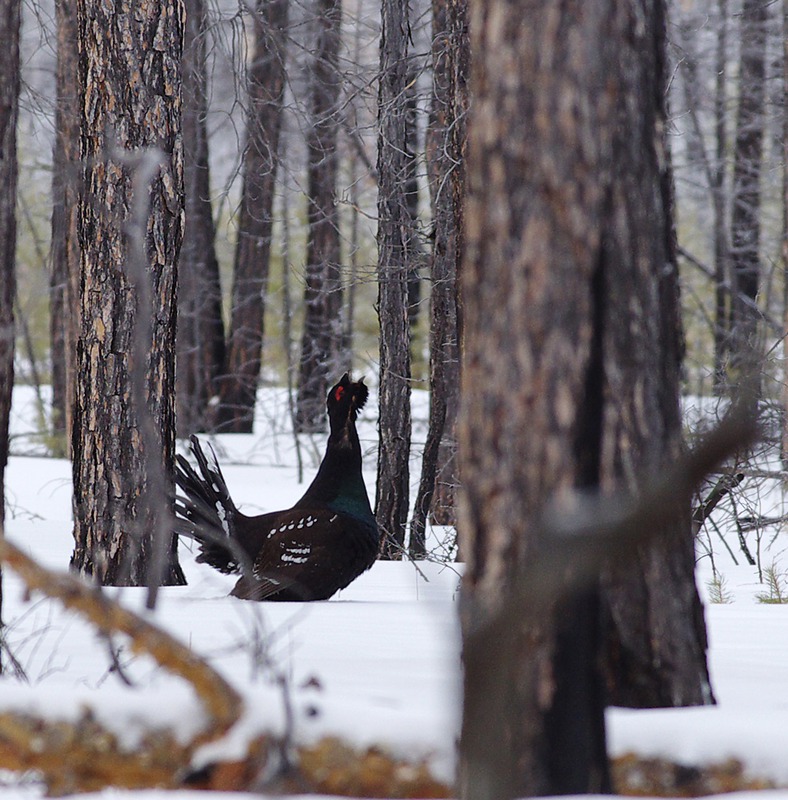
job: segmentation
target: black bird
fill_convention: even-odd
[[[184,496],[176,498],[175,509],[178,519],[174,532],[196,539],[200,552],[196,560],[227,574],[238,573],[240,577],[230,594],[243,599],[281,601],[326,599],[347,586],[372,565],[378,554],[380,538],[361,473],[362,455],[355,422],[368,397],[368,389],[362,379],[353,383],[347,373],[328,393],[327,402],[330,430],[326,452],[316,476],[302,498],[289,509],[250,517],[241,513],[233,503],[213,450],[209,462],[196,436],[191,436],[191,450],[198,466],[198,473],[183,456],[177,455],[175,481]]]

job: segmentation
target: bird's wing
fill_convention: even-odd
[[[278,514],[272,514],[269,529],[263,533],[264,542],[255,560],[251,576],[242,576],[233,591],[234,596],[260,600],[266,599],[299,600],[325,599],[346,586],[372,563],[377,553],[376,541],[359,523],[346,515],[326,509],[292,509]]]

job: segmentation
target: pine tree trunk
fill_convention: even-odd
[[[782,226],[783,238],[781,250],[783,277],[783,355],[784,363],[788,363],[788,113],[783,112],[783,163],[782,186]],[[781,396],[783,413],[783,427],[781,441],[781,459],[784,471],[788,469],[788,376],[784,372]],[[788,0],[783,0],[782,7],[783,65],[783,88],[784,96],[788,98]]]
[[[9,424],[14,376],[14,357],[15,335],[13,304],[15,288],[16,238],[17,139],[18,104],[20,84],[20,65],[19,42],[21,3],[17,0],[0,0],[0,185],[4,188],[0,194],[0,505],[0,524],[4,520],[5,502],[5,490],[4,475],[9,453]]]
[[[400,558],[403,551],[409,503],[409,460],[411,433],[410,390],[410,342],[408,300],[408,287],[413,261],[410,245],[412,233],[406,194],[406,180],[408,172],[407,137],[407,84],[409,53],[408,3],[397,0],[383,0],[378,111],[379,117],[378,153],[378,311],[380,323],[379,446],[376,505],[377,522],[385,537],[382,554],[384,558]]]
[[[264,300],[267,292],[272,234],[274,189],[276,176],[284,90],[288,0],[258,0],[253,17],[255,40],[253,59],[248,72],[247,142],[243,162],[243,188],[235,259],[231,321],[224,371],[218,382],[220,402],[216,429],[227,432],[251,432],[253,428],[255,400],[260,373],[264,320]]]
[[[730,305],[730,272],[725,180],[727,143],[727,104],[726,91],[727,71],[728,0],[718,0],[717,5],[719,14],[715,70],[715,156],[712,187],[713,197],[713,247],[715,282],[714,345],[714,390],[717,395],[723,395],[727,388],[727,364],[729,343]]]
[[[52,191],[53,195],[50,292],[50,339],[51,343],[53,428],[55,433],[64,435],[64,455],[70,445],[71,421],[75,387],[78,287],[80,258],[77,225],[80,168],[79,161],[79,109],[77,103],[77,87],[78,73],[76,9],[68,0],[57,0],[55,4],[57,34],[56,109]]]
[[[418,176],[419,166],[417,155],[419,148],[418,110],[417,97],[418,68],[415,59],[410,59],[406,87],[406,156],[405,197],[409,218],[409,248],[411,264],[408,277],[408,305],[409,323],[412,337],[418,324],[421,309],[422,287],[421,269],[424,261],[424,254],[419,233],[420,216],[419,201],[419,183]]]
[[[174,382],[176,266],[183,232],[183,162],[180,121],[181,65],[184,13],[181,2],[142,0],[127,10],[95,0],[78,0],[77,9],[79,56],[79,107],[81,111],[81,155],[84,171],[79,206],[79,238],[81,246],[80,327],[77,349],[78,380],[74,412],[73,455],[75,542],[72,567],[104,584],[133,585],[182,582],[174,538],[169,533],[171,474],[174,445]]]
[[[434,238],[431,269],[430,324],[430,400],[429,425],[422,461],[421,478],[411,521],[409,550],[413,557],[426,555],[425,542],[426,520],[431,507],[438,524],[453,524],[453,499],[456,447],[455,428],[459,388],[458,269],[462,238],[461,202],[464,191],[464,119],[467,108],[466,84],[469,59],[466,0],[433,0],[433,88],[431,118],[427,134],[428,172],[432,203]]]
[[[731,255],[733,278],[730,381],[734,392],[745,388],[754,403],[759,390],[760,379],[757,373],[761,367],[761,348],[758,328],[760,317],[757,301],[760,285],[760,177],[764,130],[764,120],[767,4],[760,0],[745,0],[740,18],[741,30],[741,47],[739,71],[739,103],[736,124],[733,176],[733,197],[731,226],[732,246]]]
[[[681,325],[678,274],[672,218],[673,196],[670,155],[663,132],[667,129],[664,8],[658,2],[652,11],[650,28],[620,54],[620,72],[628,76],[636,103],[633,119],[642,121],[637,136],[631,119],[620,114],[613,144],[611,207],[618,210],[604,230],[606,334],[603,368],[608,393],[617,402],[606,404],[600,482],[603,491],[623,486],[636,493],[638,480],[655,474],[682,455],[682,437],[679,401],[681,363],[684,345]],[[700,705],[713,702],[706,660],[706,628],[694,577],[695,559],[690,507],[672,529],[664,531],[661,540],[640,550],[637,568],[619,569],[613,563],[603,578],[603,606],[607,620],[608,690],[611,704],[641,707]]]
[[[634,681],[638,698],[670,696],[674,703],[709,699],[702,615],[694,581],[689,509],[657,546],[642,549],[637,567],[606,571],[604,593],[598,585],[578,593],[565,586],[563,601],[541,613],[511,620],[503,665],[498,651],[473,648],[479,630],[492,618],[532,563],[552,550],[545,540],[544,515],[576,492],[634,489],[674,461],[679,451],[678,372],[681,349],[675,264],[669,215],[669,169],[664,144],[664,10],[661,3],[597,2],[573,16],[549,1],[529,6],[529,25],[521,25],[522,5],[512,0],[471,0],[472,104],[468,137],[468,195],[464,213],[466,246],[462,277],[463,325],[462,409],[459,426],[461,486],[460,537],[467,564],[464,580],[465,697],[460,778],[462,796],[476,799],[610,791],[605,742],[602,647],[615,640],[625,652],[639,655],[640,635],[649,637],[654,659],[627,673],[613,660],[614,679]],[[568,580],[577,567],[568,556],[555,584]],[[485,684],[485,668],[493,663],[501,680]]]
[[[204,0],[186,0],[186,25],[184,33],[183,76],[183,124],[185,211],[186,220],[179,264],[176,390],[177,404],[177,431],[179,436],[186,437],[192,433],[211,429],[214,423],[211,403],[216,387],[216,381],[224,363],[224,332],[219,267],[215,249],[215,229],[212,212],[207,130],[206,46],[207,26]]]
[[[341,19],[341,0],[318,0],[316,13],[319,30],[311,64],[310,113],[312,123],[307,136],[308,162],[308,228],[306,278],[304,301],[305,313],[299,373],[296,424],[300,432],[325,431],[325,399],[329,383],[335,381],[341,359],[342,338],[339,219],[336,194],[338,163],[337,141],[339,126],[339,104],[341,85],[339,66]]]

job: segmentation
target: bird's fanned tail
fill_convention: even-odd
[[[212,447],[210,462],[195,435],[190,440],[192,453],[197,463],[199,474],[182,455],[176,455],[175,481],[182,494],[175,498],[175,511],[179,521],[174,533],[189,537],[199,542],[200,552],[197,561],[207,564],[223,573],[248,573],[251,568],[251,560],[240,545],[235,536],[235,521],[239,513],[231,498],[224,478]]]

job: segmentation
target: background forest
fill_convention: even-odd
[[[571,14],[551,3],[471,0],[141,0],[133,7],[101,0],[0,0],[0,111],[0,180],[9,187],[0,204],[0,334],[15,325],[15,347],[0,335],[0,421],[7,418],[13,386],[25,409],[0,445],[0,463],[33,454],[71,467],[73,546],[69,566],[89,583],[49,577],[1,537],[0,554],[29,584],[85,610],[123,673],[113,638],[119,632],[194,686],[209,719],[203,731],[176,732],[165,784],[205,744],[233,729],[249,696],[124,611],[90,586],[136,586],[149,611],[196,574],[191,552],[181,566],[170,513],[173,462],[193,433],[209,438],[224,459],[287,463],[296,489],[317,463],[326,437],[326,392],[345,371],[367,376],[376,413],[362,440],[383,562],[410,560],[421,577],[441,581],[443,603],[455,603],[456,581],[443,571],[461,562],[462,710],[454,791],[468,799],[611,791],[606,735],[606,708],[670,708],[714,703],[696,561],[710,569],[705,596],[723,603],[727,594],[719,561],[748,565],[777,604],[784,596],[781,566],[788,397],[784,368],[788,310],[787,5],[759,0],[603,1]],[[281,689],[286,717],[274,743],[245,739],[247,764],[273,763],[269,746],[289,768],[293,745],[291,687],[261,644],[251,659]],[[267,486],[251,500],[265,510],[278,500]],[[13,672],[25,668],[6,645]]]

